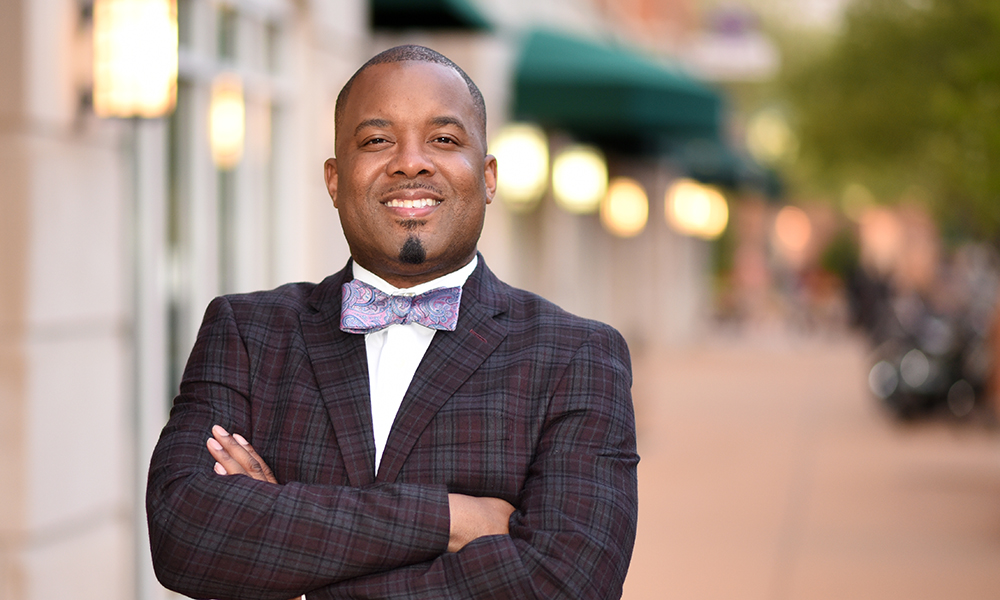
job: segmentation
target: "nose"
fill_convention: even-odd
[[[387,165],[387,169],[390,175],[411,178],[433,175],[435,171],[434,163],[429,155],[430,148],[421,138],[397,140],[396,149]]]

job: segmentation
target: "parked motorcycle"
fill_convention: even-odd
[[[943,407],[959,418],[970,414],[983,397],[989,373],[990,361],[984,332],[978,331],[959,316],[934,314],[918,297],[906,297],[894,301],[892,310],[895,321],[895,331],[876,348],[873,354],[875,361],[869,372],[868,381],[871,390],[893,414],[904,419],[930,414]]]
[[[993,254],[984,250],[960,275],[951,279],[949,285],[966,287],[952,295],[960,297],[962,302],[951,302],[947,309],[935,305],[916,293],[896,294],[883,282],[872,281],[867,285],[868,295],[858,304],[867,310],[857,319],[874,347],[868,379],[870,390],[891,413],[903,420],[944,412],[960,417],[967,417],[984,401],[987,383],[993,366],[988,334],[994,314],[998,276]]]

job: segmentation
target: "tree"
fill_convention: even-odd
[[[838,192],[848,182],[863,183],[883,197],[899,197],[919,189],[946,229],[1000,242],[1000,2],[985,0],[858,0],[847,13],[843,32],[820,57],[799,66],[786,79],[787,93],[794,107],[801,147],[800,159],[789,174],[800,190]]]

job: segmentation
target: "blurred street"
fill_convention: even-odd
[[[739,339],[709,340],[692,349],[657,353],[634,350],[634,393],[639,433],[640,521],[634,556],[625,588],[624,600],[662,599],[697,600],[902,599],[1000,599],[1000,435],[982,422],[962,423],[938,421],[899,424],[882,413],[866,388],[865,346],[857,340]]]

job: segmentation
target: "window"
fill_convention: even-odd
[[[274,257],[276,190],[283,177],[272,146],[283,137],[275,130],[283,126],[292,100],[282,91],[288,89],[285,47],[291,8],[286,0],[250,0],[223,2],[204,0],[178,0],[180,59],[177,109],[170,120],[168,140],[168,226],[166,255],[169,265],[169,387],[175,390],[207,302],[216,295],[275,286]],[[208,133],[212,83],[221,74],[241,81],[246,114],[242,160],[233,168],[220,168],[213,164]]]

